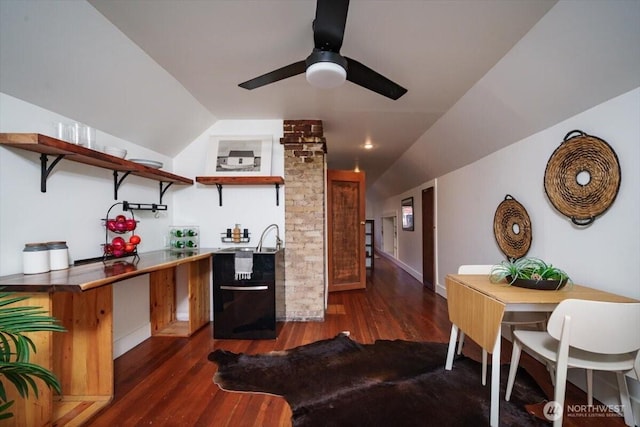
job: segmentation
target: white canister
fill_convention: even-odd
[[[26,243],[23,252],[23,274],[35,274],[47,272],[50,270],[49,250],[46,243]]]
[[[69,265],[68,247],[65,241],[56,241],[52,242],[47,242],[47,247],[49,251],[50,270],[58,270],[67,269]]]

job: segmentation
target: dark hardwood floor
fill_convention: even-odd
[[[232,393],[222,391],[211,381],[217,366],[207,360],[207,355],[215,349],[222,348],[236,352],[259,353],[285,349],[332,337],[342,331],[350,331],[351,338],[362,343],[371,343],[378,339],[402,339],[406,340],[448,342],[451,324],[448,319],[446,300],[425,288],[411,276],[384,258],[377,258],[374,270],[369,275],[366,290],[348,291],[330,294],[328,311],[324,322],[287,322],[282,324],[277,340],[213,340],[211,324],[189,338],[152,337],[115,360],[115,397],[112,404],[88,422],[90,426],[220,426],[289,426],[291,413],[289,407],[281,397],[247,393]],[[536,379],[549,397],[554,393],[544,366],[524,354],[521,363]],[[600,418],[565,419],[565,426],[624,426],[621,418]],[[569,386],[567,394],[567,402],[586,404],[586,395],[575,387]],[[480,361],[481,349],[470,340],[465,340],[464,354]],[[511,349],[508,341],[503,340],[502,362],[508,363]]]

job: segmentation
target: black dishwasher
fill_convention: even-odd
[[[220,339],[276,339],[276,283],[284,280],[282,272],[284,259],[282,250],[275,252],[253,254],[253,267],[251,277],[245,280],[236,280],[235,273],[235,253],[218,253],[214,255],[213,264],[214,279],[213,284],[214,324],[213,337]]]

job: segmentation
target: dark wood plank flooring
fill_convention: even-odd
[[[290,426],[291,411],[281,397],[246,393],[231,393],[222,391],[211,381],[217,366],[207,360],[208,353],[220,347],[234,352],[259,353],[285,349],[332,337],[342,331],[350,331],[351,338],[362,343],[371,343],[378,339],[402,339],[406,340],[448,342],[451,324],[448,319],[446,300],[425,288],[410,275],[384,258],[377,258],[374,271],[368,273],[367,289],[334,293],[330,294],[328,311],[324,322],[287,322],[282,324],[277,340],[213,340],[211,326],[202,329],[190,338],[152,337],[115,360],[115,397],[112,404],[92,419],[87,425],[98,427],[131,426],[265,426]],[[552,396],[553,388],[543,365],[524,355],[521,363],[534,376],[548,396]],[[601,418],[594,419],[565,419],[566,426],[623,426],[622,418]],[[567,402],[586,404],[586,395],[576,387],[568,386]],[[480,361],[481,349],[470,340],[466,340],[464,354]],[[509,342],[503,339],[502,361],[508,364],[511,348]]]

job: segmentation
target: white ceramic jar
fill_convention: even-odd
[[[52,242],[47,242],[47,245],[49,252],[50,270],[58,270],[67,269],[69,265],[68,247],[65,241],[56,241]]]
[[[48,247],[46,243],[26,243],[23,252],[23,274],[35,274],[47,272],[50,270],[50,263]]]

